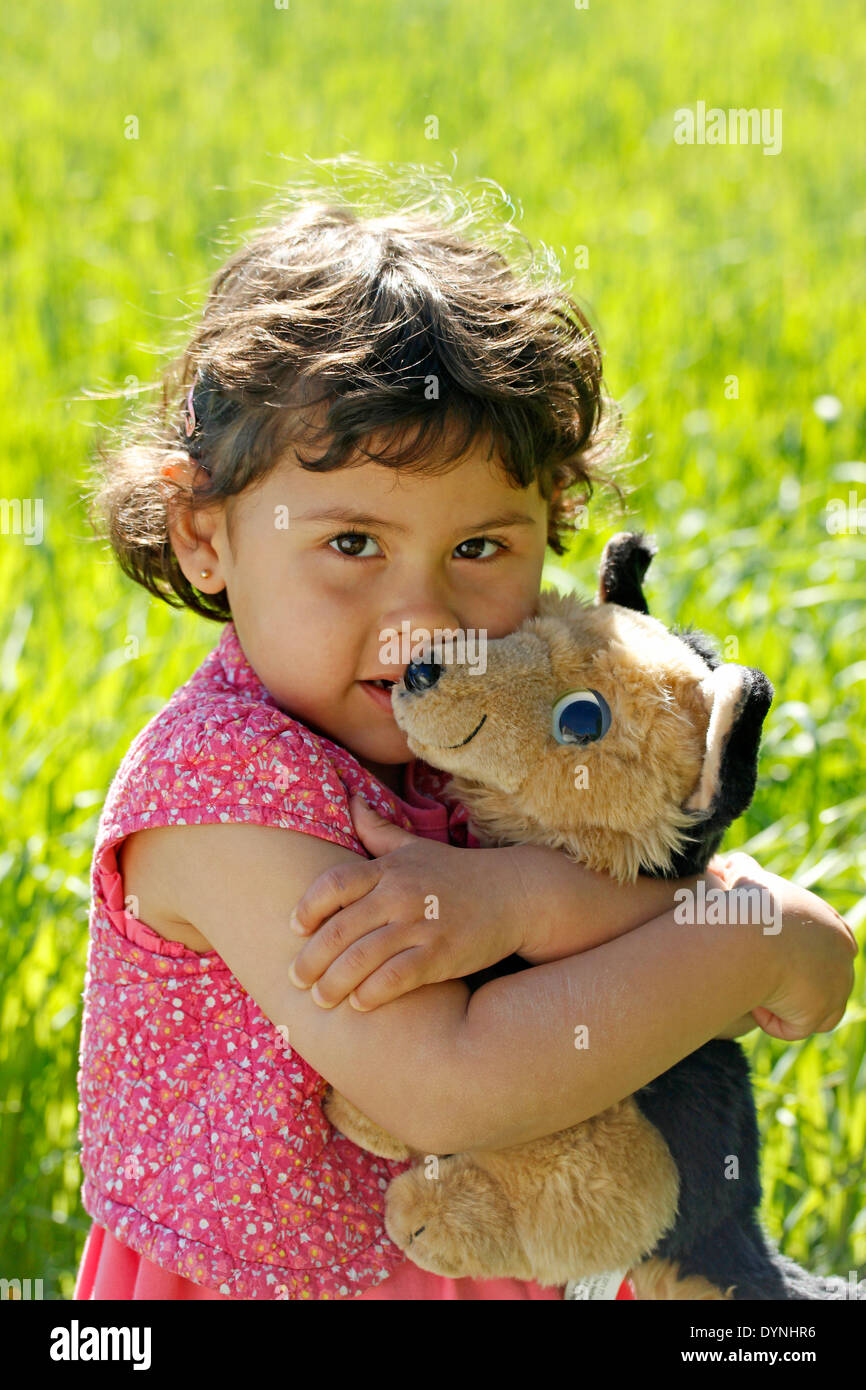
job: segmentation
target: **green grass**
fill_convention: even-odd
[[[754,805],[727,840],[830,900],[862,935],[866,909],[864,534],[829,535],[824,511],[831,498],[866,497],[862,360],[866,203],[859,146],[866,40],[856,4],[793,0],[763,6],[598,4],[579,12],[566,0],[504,0],[481,6],[293,0],[286,11],[264,3],[124,4],[82,0],[74,7],[12,6],[5,15],[7,94],[0,164],[5,323],[0,362],[5,497],[44,499],[44,543],[3,534],[0,687],[4,842],[0,848],[3,978],[0,1081],[0,1275],[43,1278],[47,1297],[70,1297],[88,1219],[79,1205],[75,1088],[90,862],[98,810],[128,742],[218,639],[217,627],[160,605],[132,587],[89,535],[79,495],[98,428],[119,424],[128,406],[85,395],[148,381],[228,248],[296,166],[280,157],[359,151],[367,160],[456,165],[457,184],[495,178],[522,207],[525,234],[552,246],[601,335],[611,390],[629,405],[638,489],[629,515],[581,533],[570,570],[591,591],[605,536],[625,524],[649,528],[661,547],[647,585],[654,614],[736,640],[727,655],[765,670],[775,685]],[[819,1270],[862,1273],[866,1264],[866,996],[862,960],[846,1017],[835,1031],[788,1047],[761,1034],[748,1040],[762,1125],[766,1224],[788,1254]],[[674,110],[697,103],[783,109],[783,151],[776,157],[750,146],[677,146],[672,139]],[[824,421],[812,407],[822,394],[839,398],[839,419]],[[575,269],[575,246],[588,247],[589,267]],[[439,140],[424,138],[431,114],[439,119]],[[135,115],[139,138],[124,138]]]

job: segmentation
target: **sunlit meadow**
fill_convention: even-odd
[[[775,685],[754,804],[725,842],[827,898],[863,937],[866,914],[866,631],[863,323],[866,204],[861,153],[866,34],[855,3],[682,4],[575,6],[572,0],[505,0],[480,5],[299,0],[283,4],[77,2],[74,6],[14,5],[4,11],[6,96],[0,164],[5,327],[0,343],[3,497],[0,705],[3,739],[0,893],[4,974],[0,1042],[0,1276],[42,1278],[46,1298],[70,1298],[88,1220],[79,1203],[75,1087],[92,845],[102,800],[131,738],[191,673],[220,635],[217,626],[153,601],[123,578],[107,551],[91,538],[81,498],[95,439],[121,424],[196,310],[216,266],[302,159],[356,150],[371,161],[443,165],[463,187],[488,178],[505,188],[526,236],[549,245],[602,338],[610,388],[627,410],[634,467],[628,515],[594,512],[566,562],[552,556],[547,581],[592,592],[603,541],[623,525],[649,529],[660,547],[646,584],[653,614],[712,632],[732,659],[763,668]],[[866,1012],[862,960],[846,1017],[834,1031],[788,1046],[757,1032],[748,1037],[764,1143],[765,1223],[786,1252],[816,1270],[861,1276],[866,1265]],[[698,105],[782,112],[782,147],[674,141],[675,112]],[[42,534],[27,529],[15,502],[42,503]]]

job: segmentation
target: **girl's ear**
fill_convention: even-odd
[[[225,588],[225,580],[222,575],[219,554],[212,544],[222,508],[216,505],[194,511],[183,503],[170,487],[166,487],[166,524],[171,545],[183,573],[192,586],[203,592],[217,593]],[[198,466],[185,451],[178,450],[168,454],[160,470],[162,476],[175,482],[186,488],[192,488],[195,474]]]

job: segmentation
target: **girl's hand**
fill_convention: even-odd
[[[765,1033],[785,1041],[801,1040],[815,1032],[831,1031],[842,1018],[854,981],[853,961],[858,951],[855,935],[839,913],[815,894],[763,869],[750,855],[737,852],[712,860],[713,870],[723,876],[728,888],[764,888],[780,905],[783,929],[771,939],[779,957],[778,984],[771,996],[751,1013]]]
[[[312,998],[325,1009],[335,1007],[347,997],[357,1010],[371,1010],[425,984],[460,978],[491,965],[520,950],[529,908],[524,902],[520,879],[507,849],[466,850],[413,835],[385,820],[356,795],[349,802],[356,830],[368,850],[379,857],[330,869],[318,877],[296,905],[290,926],[311,938],[295,958],[289,974],[293,984],[312,989]]]
[[[716,1039],[734,1040],[752,1031],[759,1026],[754,1016],[750,1013],[739,1018],[715,1035]]]

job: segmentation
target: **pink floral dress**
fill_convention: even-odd
[[[117,849],[128,834],[152,826],[243,821],[300,830],[366,854],[353,829],[347,799],[357,790],[382,816],[422,836],[474,848],[462,805],[442,798],[446,777],[418,760],[407,763],[403,798],[385,788],[348,751],[293,719],[276,705],[245,657],[231,621],[207,659],[134,740],[110,787],[99,824],[93,860],[90,934],[78,1076],[83,1206],[93,1220],[80,1266],[75,1299],[562,1299],[563,1290],[515,1280],[450,1280],[417,1269],[388,1238],[383,1222],[384,1197],[390,1180],[408,1166],[369,1155],[332,1127],[321,1109],[326,1081],[288,1044],[214,950],[202,954],[158,935],[131,910],[117,865]]]

